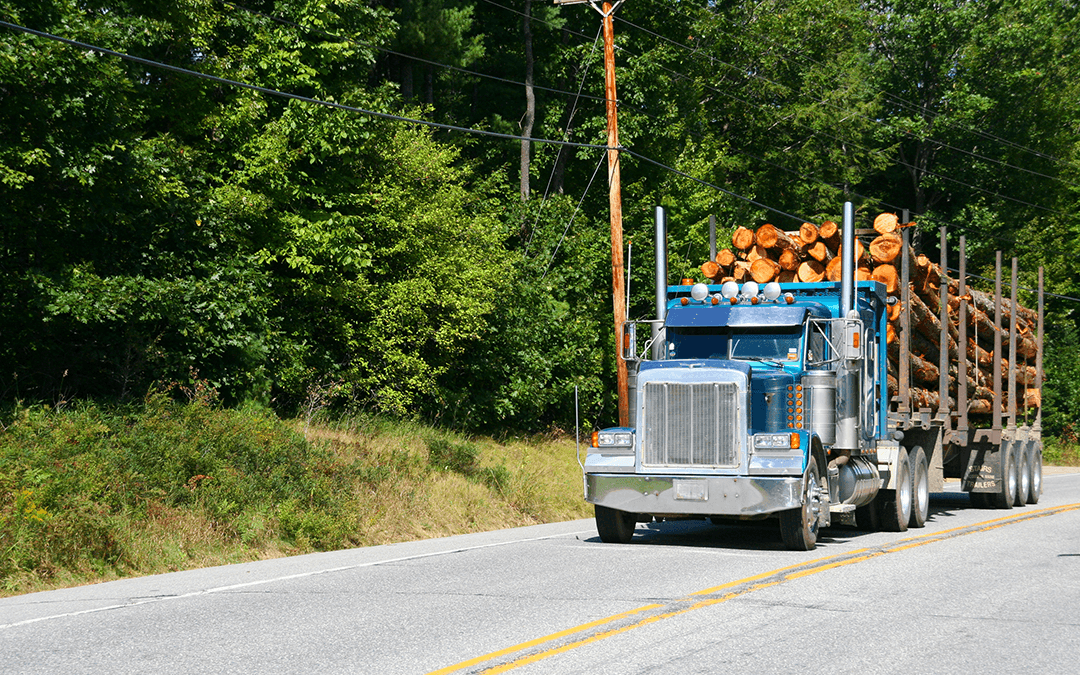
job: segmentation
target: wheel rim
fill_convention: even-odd
[[[1041,468],[1042,460],[1040,454],[1036,453],[1033,457],[1032,464],[1031,489],[1029,497],[1038,497],[1041,493],[1041,479],[1042,475]]]
[[[1009,498],[1010,500],[1014,499],[1017,493],[1018,481],[1018,476],[1017,465],[1015,458],[1011,457],[1009,459],[1007,471],[1007,485]]]
[[[1020,491],[1017,497],[1017,503],[1025,503],[1030,493],[1031,482],[1032,478],[1032,463],[1030,459],[1025,459],[1023,469],[1020,473],[1019,482]]]
[[[915,496],[917,500],[917,507],[920,513],[925,515],[928,511],[929,495],[928,481],[926,472],[921,466],[917,474],[916,489]]]
[[[900,514],[902,523],[907,523],[910,518],[912,509],[912,491],[910,470],[905,462],[901,467],[900,474],[897,479],[896,496],[901,512]]]
[[[806,494],[804,502],[804,525],[811,534],[816,534],[818,527],[819,517],[821,510],[821,506],[816,472],[812,468],[808,473],[808,477],[806,487]]]

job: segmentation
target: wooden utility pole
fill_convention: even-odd
[[[596,0],[554,0],[556,4],[577,4],[587,1],[590,6],[601,14],[603,22],[605,77],[605,95],[606,103],[609,189],[614,327],[616,351],[619,426],[629,426],[628,385],[627,364],[622,357],[623,343],[623,326],[626,319],[621,193],[615,74],[613,14],[623,0],[597,2]]]

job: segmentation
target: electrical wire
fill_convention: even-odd
[[[1060,164],[1069,165],[1067,161],[1054,156],[985,131],[952,122],[945,122],[946,126],[958,130],[967,132],[987,140],[994,141],[1032,155]],[[898,103],[902,107],[909,109],[921,114],[934,112],[924,106],[908,101],[902,97],[892,93],[887,90],[871,87],[870,91],[881,94]],[[752,33],[756,41],[760,40],[799,57],[815,65],[823,66],[823,63],[797,50],[780,44],[774,40],[758,31]],[[709,16],[723,21],[738,30],[737,32],[727,31],[717,28],[718,31],[736,39],[743,39],[751,33],[747,27],[736,23],[725,16],[714,12]],[[680,15],[689,20],[695,20],[681,12]]]
[[[899,133],[923,142],[931,142],[941,147],[1008,168],[1051,180],[1055,180],[1071,186],[1078,185],[1059,177],[1051,176],[963,149],[933,138],[917,139],[914,133],[897,128],[882,120],[876,119],[857,113],[853,113],[866,121],[883,126],[891,131]],[[706,58],[711,62],[720,64],[736,72],[745,73],[747,69],[741,69],[716,57],[703,53],[699,50],[659,34],[647,28],[640,26],[620,17],[616,17],[618,21],[670,44],[690,52],[696,56]],[[783,85],[759,74],[754,73],[750,76],[776,86]],[[826,104],[835,109],[845,110],[834,104]],[[807,96],[810,94],[800,94],[800,96]]]
[[[987,140],[998,142],[1030,154],[1044,158],[1060,164],[1069,165],[1065,161],[1051,155],[1024,146],[987,132],[972,128],[945,122],[946,126],[968,132]],[[1031,170],[1024,167],[1016,166],[960,148],[956,148],[932,138],[927,138],[938,145],[988,161],[1002,164],[1007,167],[1049,179],[1060,181],[1072,186],[1078,185],[1058,176],[1052,176]],[[869,91],[879,93],[904,107],[921,114],[934,112],[925,107],[907,101],[901,97],[884,90],[870,87]],[[615,18],[621,22],[687,50],[697,55],[702,55],[697,48],[679,43],[620,17]],[[793,50],[757,33],[762,40],[819,66],[824,64],[795,50]],[[744,39],[744,33],[736,34],[718,28],[718,31],[736,39]],[[706,55],[705,56],[739,72],[746,71]],[[711,16],[722,20],[729,24],[734,24],[731,20],[714,12]],[[697,20],[679,11],[680,16],[690,21]],[[889,125],[890,130],[904,132]],[[780,56],[782,60],[790,62],[790,59]],[[869,121],[883,123],[866,117]],[[939,113],[932,118],[937,119]],[[765,81],[776,84],[766,79]]]
[[[605,163],[608,153],[604,153],[601,157],[576,207],[574,212],[568,221],[563,233],[558,242],[541,277],[540,281],[544,280],[552,265],[556,255],[567,235],[572,224],[580,210],[585,198],[589,191],[600,168]]]
[[[522,82],[446,64],[386,48],[354,37],[337,35],[317,28],[303,25],[282,17],[266,14],[226,0],[219,0],[222,5],[287,26],[333,40],[366,47],[391,55],[430,65],[464,74],[522,87],[527,85]],[[552,93],[606,102],[606,97],[572,92],[534,84],[532,88]]]
[[[560,146],[557,151],[556,157],[552,164],[552,168],[539,206],[523,254],[527,256],[540,217],[547,202],[552,182],[560,161],[564,147]],[[580,93],[584,86],[585,80],[588,73],[587,63],[594,56],[602,30],[602,25],[598,30],[594,40],[592,49],[582,64],[582,76],[578,91]],[[577,107],[577,100],[575,99],[567,118],[568,122],[563,137],[564,141],[569,139],[571,126]]]
[[[532,142],[587,149],[608,149],[607,145],[580,143],[533,137],[526,138],[504,133],[458,126],[371,110],[268,88],[179,67],[143,58],[21,26],[0,20],[0,26],[55,41],[85,50],[93,51],[150,67],[157,68],[218,83],[250,90],[263,94],[366,115],[378,118],[415,124],[442,130],[473,134],[518,142],[525,140]]]

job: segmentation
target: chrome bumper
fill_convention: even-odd
[[[679,476],[596,474],[586,474],[586,501],[621,511],[653,515],[712,515],[755,516],[801,507],[802,477],[714,476]]]

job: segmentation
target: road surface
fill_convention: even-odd
[[[578,521],[190,571],[0,599],[0,649],[3,673],[473,673],[680,673],[825,671],[839,673],[892,672],[920,673],[1014,669],[1042,673],[1075,673],[1080,661],[1080,473],[1047,474],[1040,504],[1004,511],[975,509],[956,491],[933,496],[928,527],[903,533],[866,533],[847,526],[826,529],[815,552],[784,551],[775,522],[718,526],[697,522],[639,525],[633,543],[624,546],[600,544],[592,520]]]

